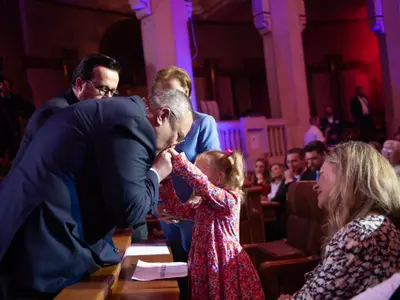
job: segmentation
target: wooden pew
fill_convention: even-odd
[[[89,276],[89,277],[67,287],[60,292],[55,298],[57,300],[72,300],[70,299],[79,300],[105,300],[111,293],[111,289],[113,285],[117,280],[121,269],[121,263],[116,265],[115,265],[99,269],[99,270]],[[114,244],[120,251],[119,253],[122,257],[126,249],[131,243],[131,238],[132,230],[117,230],[113,237]]]
[[[149,262],[173,262],[172,254],[166,255],[156,255],[134,256],[126,256],[123,261],[121,270],[118,281],[113,285],[111,299],[114,300],[130,299],[141,300],[151,300],[155,299],[160,300],[179,300],[180,294],[178,284],[176,279],[170,279],[150,281],[145,282],[137,281],[131,279],[138,260]],[[150,242],[148,246],[152,246]]]

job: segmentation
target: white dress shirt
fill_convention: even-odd
[[[323,133],[322,132],[317,126],[313,125],[312,124],[306,133],[305,132],[304,140],[304,144],[306,145],[310,142],[317,140],[323,142],[325,142],[325,138]]]

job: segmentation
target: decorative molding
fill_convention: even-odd
[[[130,5],[132,10],[135,11],[136,16],[138,20],[141,20],[151,15],[152,14],[151,5],[151,0],[129,0]]]
[[[368,0],[367,5],[368,15],[370,19],[370,28],[377,36],[385,34],[384,21],[383,11],[382,6],[382,1],[384,0]]]
[[[269,0],[252,0],[253,24],[262,36],[272,32],[272,22],[270,10]]]

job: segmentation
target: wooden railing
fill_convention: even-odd
[[[283,163],[285,155],[287,151],[287,136],[285,122],[281,119],[270,119],[258,118],[257,123],[251,122],[246,122],[250,119],[242,118],[243,119],[232,121],[223,121],[217,122],[219,137],[222,149],[228,149],[242,151],[247,161],[249,169],[250,167],[251,169],[255,158],[262,157],[266,154],[271,164],[276,162]],[[257,141],[254,143],[254,138]]]

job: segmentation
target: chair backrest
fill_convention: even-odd
[[[246,189],[245,190],[246,194],[246,198],[244,203],[242,207],[241,222],[240,227],[240,240],[241,244],[260,243],[265,241],[265,233],[263,217],[263,213],[261,203],[261,195],[264,190],[260,187],[251,187]]]
[[[315,185],[315,181],[301,181],[290,184],[287,197],[288,201],[287,206],[288,217],[287,222],[287,242],[291,245],[303,251],[307,255],[320,255],[321,241],[323,237],[322,227],[324,223],[324,214],[318,207],[317,193],[313,191],[313,186]]]

